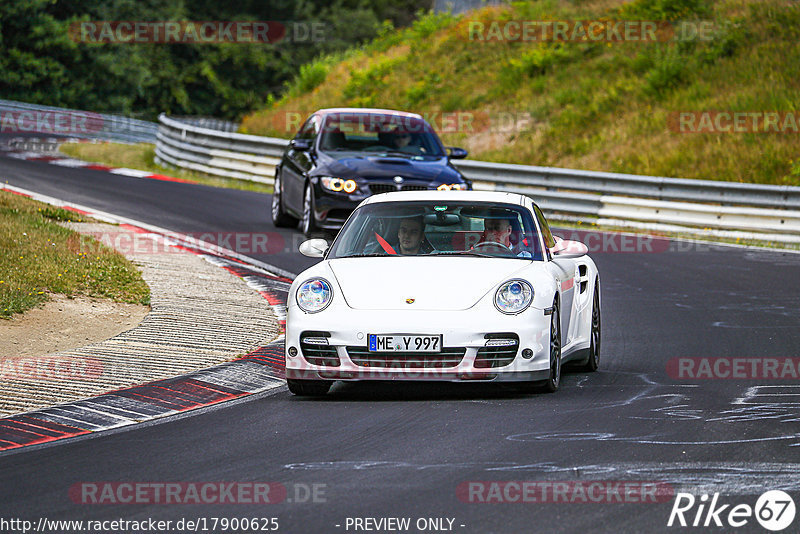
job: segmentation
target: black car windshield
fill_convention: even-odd
[[[350,257],[417,255],[449,257],[454,256],[480,256],[543,261],[539,236],[530,212],[519,205],[485,202],[457,202],[417,201],[413,202],[390,202],[369,204],[357,210],[339,233],[328,256],[329,259]]]
[[[418,117],[405,114],[387,114],[340,112],[327,115],[321,131],[319,149],[325,152],[352,152],[403,157],[416,159],[432,157],[440,158],[445,155],[443,147],[438,137],[427,122]]]

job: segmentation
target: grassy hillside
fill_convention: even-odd
[[[676,112],[697,111],[766,112],[800,112],[800,3],[786,0],[638,0],[631,2],[608,0],[540,0],[484,9],[460,16],[427,15],[405,30],[389,33],[363,47],[305,65],[281,101],[244,118],[242,132],[289,137],[294,131],[284,126],[288,117],[331,106],[372,106],[415,111],[429,116],[439,112],[458,112],[471,120],[472,128],[442,133],[445,143],[469,148],[472,159],[641,174],[749,182],[800,185],[800,133],[681,133],[670,127]],[[713,21],[713,39],[676,42],[525,42],[502,40],[482,42],[469,38],[470,23],[514,20],[545,21],[598,19],[648,21]],[[501,117],[517,117],[515,126],[486,128],[487,121]],[[440,121],[433,126],[441,131],[449,126]]]

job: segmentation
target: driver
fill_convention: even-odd
[[[484,219],[484,230],[478,243],[476,246],[482,243],[497,243],[507,248],[518,257],[525,258],[532,258],[532,254],[522,246],[512,244],[511,239],[513,228],[509,219],[505,218],[496,218],[488,217]]]
[[[394,150],[402,152],[417,153],[420,147],[411,144],[412,138],[412,133],[405,131],[396,131],[391,136],[391,143]]]
[[[426,254],[430,253],[432,249],[425,239],[424,232],[424,222],[422,216],[405,218],[401,222],[398,231],[399,253],[406,255]]]

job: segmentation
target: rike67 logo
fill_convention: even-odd
[[[764,528],[770,531],[782,531],[791,525],[794,520],[796,511],[795,504],[791,496],[781,490],[770,490],[760,496],[753,507],[748,504],[740,504],[720,503],[720,493],[716,493],[710,498],[706,493],[697,499],[693,494],[678,492],[670,514],[667,526],[694,527],[721,527],[726,526],[736,528],[750,524],[753,518]]]

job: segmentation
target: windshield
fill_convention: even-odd
[[[423,255],[430,256],[482,256],[542,261],[539,236],[529,211],[520,206],[485,202],[449,202],[419,201],[415,202],[392,202],[369,204],[357,210],[340,232],[329,254],[328,259],[367,256]]]
[[[365,152],[377,155],[387,155],[418,159],[433,157],[439,158],[445,155],[442,144],[430,126],[423,119],[411,116],[395,114],[353,113],[332,113],[326,117],[322,129],[319,149],[328,152]]]

